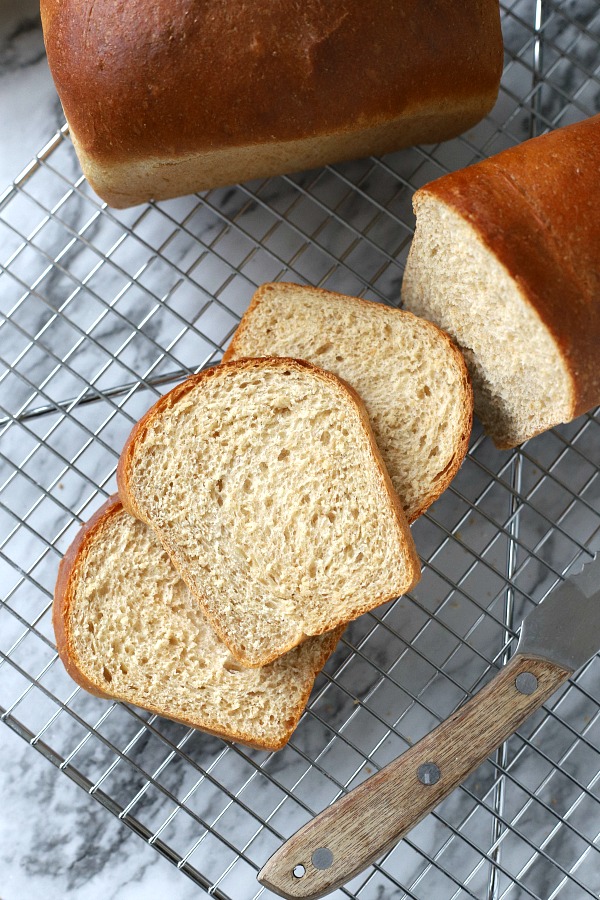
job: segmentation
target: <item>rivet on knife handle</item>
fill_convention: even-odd
[[[301,829],[270,858],[258,876],[260,883],[285,898],[318,898],[341,886],[390,848],[440,802],[568,678],[572,672],[546,660],[529,658],[517,653],[504,669],[472,699],[437,728],[404,754],[331,806]]]

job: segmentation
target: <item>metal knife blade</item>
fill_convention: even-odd
[[[579,572],[554,589],[523,621],[517,650],[505,667],[469,701],[397,759],[322,812],[280,847],[264,866],[258,876],[259,882],[284,898],[316,900],[348,881],[389,849],[468,776],[480,763],[517,729],[522,722],[545,702],[572,674],[600,650],[600,559],[598,554]]]
[[[571,576],[557,587],[523,620],[517,652],[526,655],[545,659],[573,672],[577,670],[600,650],[600,554],[596,553],[592,561],[587,563],[579,573]]]

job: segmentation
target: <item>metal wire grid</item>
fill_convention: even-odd
[[[49,613],[57,563],[79,525],[113,489],[117,454],[132,424],[159,395],[184,375],[217,361],[256,285],[271,278],[301,281],[397,304],[402,270],[411,235],[413,189],[437,176],[548,128],[576,120],[600,110],[600,8],[596,2],[515,2],[502,5],[506,60],[500,99],[489,118],[456,142],[265,181],[122,212],[105,209],[82,180],[64,128],[0,199],[1,284],[0,553],[0,712],[8,725],[196,882],[221,900],[272,896],[257,887],[255,872],[283,839],[334,799],[411,745],[481,686],[510,655],[520,618],[600,542],[600,421],[597,412],[536,439],[514,453],[500,453],[475,429],[468,458],[450,490],[412,527],[425,569],[416,591],[354,622],[318,682],[302,721],[286,750],[274,755],[233,746],[123,705],[100,701],[73,687],[56,656]],[[576,898],[600,895],[600,694],[597,657],[403,842],[334,897],[374,898]]]

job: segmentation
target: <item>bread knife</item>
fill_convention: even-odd
[[[403,754],[306,824],[271,856],[258,875],[259,883],[282,897],[315,900],[343,885],[391,848],[492,753],[579,668],[600,650],[600,553],[579,572],[558,585],[523,621],[517,648],[511,659],[488,684],[440,725]]]

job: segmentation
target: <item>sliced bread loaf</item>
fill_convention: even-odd
[[[415,193],[416,230],[406,267],[402,291],[403,305],[446,329],[462,349],[473,380],[476,413],[499,448],[512,447],[557,424],[568,421],[600,403],[600,367],[597,360],[600,335],[600,229],[597,222],[600,199],[600,115],[531,140],[477,164],[434,181]]]
[[[264,668],[243,669],[233,658],[206,621],[199,606],[179,576],[151,529],[125,512],[118,498],[113,497],[83,526],[60,565],[54,600],[53,619],[59,654],[70,676],[85,689],[99,696],[118,699],[225,738],[265,749],[278,749],[288,741],[306,705],[315,677],[337,644],[342,629],[312,639]]]
[[[359,396],[335,376],[305,362],[289,359],[242,360],[208,369],[186,380],[155,404],[134,429],[122,453],[118,470],[119,492],[126,510],[151,525],[193,593],[198,597],[212,625],[241,664],[265,665],[312,635],[321,634],[410,589],[419,578],[419,562],[407,522],[379,454]]]
[[[376,303],[296,284],[274,283],[261,286],[256,292],[224,357],[224,361],[248,357],[284,356],[302,358],[336,374],[354,387],[364,402],[380,452],[410,522],[423,513],[446,488],[458,470],[465,456],[471,429],[473,401],[469,377],[461,354],[448,337],[435,326],[411,314]]]

